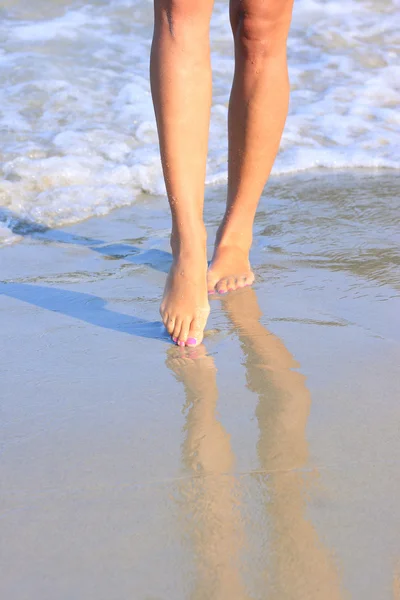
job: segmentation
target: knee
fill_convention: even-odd
[[[293,0],[267,0],[263,2],[256,0],[236,0],[231,11],[231,23],[237,49],[243,53],[246,58],[257,59],[278,56],[286,51],[286,43],[291,20]]]
[[[183,37],[188,38],[188,33],[191,39],[208,35],[209,24],[211,16],[211,9],[208,1],[200,2],[197,0],[154,0],[155,12],[155,27],[167,30],[174,39],[179,41]]]

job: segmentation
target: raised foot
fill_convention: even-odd
[[[209,294],[216,293],[224,294],[231,291],[251,285],[254,281],[255,277],[250,265],[248,253],[242,249],[236,246],[231,245],[229,246],[220,246],[216,248],[213,259],[209,268],[207,277],[208,291]]]
[[[180,346],[198,346],[202,341],[206,324],[210,310],[207,294],[206,269],[206,261],[204,257],[187,257],[175,259],[167,278],[162,302],[160,308],[160,312],[164,325],[175,343]]]

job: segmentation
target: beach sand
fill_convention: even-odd
[[[273,600],[399,600],[400,596],[400,320],[400,257],[397,178],[389,171],[368,175],[364,172],[332,175],[317,173],[271,179],[257,215],[253,256],[256,286],[211,301],[211,314],[203,347],[180,350],[169,341],[159,321],[158,308],[169,263],[169,219],[165,197],[141,196],[133,206],[62,229],[44,230],[16,219],[13,228],[22,240],[0,249],[1,447],[0,478],[0,597],[6,600],[129,599],[136,600]],[[207,189],[206,218],[211,243],[224,205],[224,188]]]

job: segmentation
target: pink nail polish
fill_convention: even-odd
[[[172,339],[175,344],[177,342],[177,338],[175,337],[172,338]]]
[[[187,341],[187,345],[191,346],[195,346],[197,344],[197,340],[194,338],[188,338]]]
[[[185,346],[185,342],[181,341],[179,341],[178,344],[180,347]]]
[[[222,290],[218,292],[220,293],[218,294],[224,294],[228,292],[226,290]]]

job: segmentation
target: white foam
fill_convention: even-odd
[[[18,24],[11,30],[11,36],[16,39],[23,41],[37,41],[41,42],[59,38],[75,39],[79,36],[82,26],[90,25],[94,29],[91,30],[92,36],[97,31],[93,26],[103,25],[107,25],[107,20],[98,16],[94,20],[89,13],[82,9],[80,11],[76,10],[71,10],[67,12],[61,17],[52,19],[52,20]],[[84,32],[87,34],[87,27]]]
[[[7,222],[3,223],[0,223],[0,245],[4,246],[6,245],[10,245],[19,241],[22,239],[22,236],[13,233],[9,226]]]
[[[114,0],[93,4],[66,0],[40,21],[30,5],[30,13],[2,11],[0,34],[4,42],[0,54],[0,80],[8,83],[0,87],[0,129],[2,140],[0,151],[0,204],[13,214],[52,226],[75,222],[93,215],[103,214],[115,207],[131,203],[140,192],[162,194],[164,189],[148,75],[148,65],[152,24],[152,3],[148,0]],[[325,169],[374,168],[400,168],[398,137],[400,68],[396,63],[397,39],[395,2],[390,0],[296,0],[292,27],[288,47],[292,91],[290,112],[273,173],[281,174],[320,167]],[[226,139],[227,107],[233,69],[232,47],[227,1],[217,0],[211,28],[214,90],[207,175],[207,183],[226,181],[227,144]],[[3,218],[1,235],[3,241],[17,239],[9,231]]]

